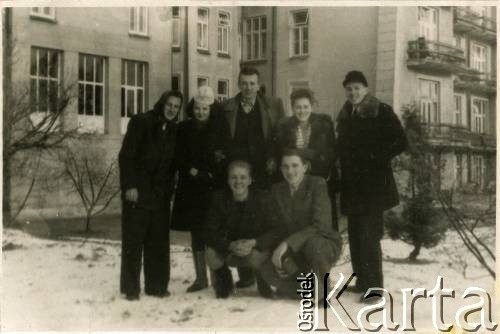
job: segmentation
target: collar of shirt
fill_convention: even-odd
[[[242,96],[241,103],[242,107],[252,109],[256,101],[256,97],[252,98],[254,99],[247,98],[243,98]]]

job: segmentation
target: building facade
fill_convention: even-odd
[[[392,105],[399,117],[405,105],[416,105],[431,142],[439,153],[433,158],[443,167],[439,185],[444,188],[459,187],[472,183],[479,191],[495,180],[496,156],[496,7],[379,7],[246,7],[242,8],[242,64],[255,66],[260,70],[265,90],[286,100],[294,88],[307,87],[315,92],[317,104],[314,110],[331,115],[334,120],[345,100],[341,82],[348,71],[355,69],[363,71],[367,77],[371,91],[381,100]],[[290,114],[289,101],[286,105]]]

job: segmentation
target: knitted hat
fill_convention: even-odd
[[[206,86],[200,86],[197,91],[194,97],[194,101],[197,103],[202,104],[207,104],[209,105],[213,104],[215,99],[213,90],[208,86],[204,85]]]
[[[352,71],[348,72],[343,82],[343,83],[344,88],[347,84],[354,82],[359,83],[361,83],[367,87],[368,87],[368,84],[366,78],[362,72],[354,70],[355,71]]]

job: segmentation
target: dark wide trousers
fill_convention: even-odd
[[[144,268],[145,290],[146,294],[159,296],[164,295],[167,291],[170,275],[169,225],[169,221],[168,208],[161,208],[153,210],[133,206],[132,203],[124,201],[122,205],[122,260],[121,265],[120,288],[121,293],[134,296],[138,296],[140,292],[140,275],[142,264],[142,257],[144,257]]]
[[[382,254],[380,242],[383,235],[383,212],[377,212],[373,213],[360,215],[348,215],[348,233],[352,267],[353,271],[357,278],[356,287],[365,290],[371,287],[376,287],[383,288]]]

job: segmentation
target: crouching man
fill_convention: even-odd
[[[318,278],[318,296],[323,296],[323,279],[337,261],[341,251],[341,239],[339,234],[333,230],[331,223],[331,205],[325,180],[320,177],[305,175],[309,165],[302,150],[291,149],[283,151],[281,163],[281,170],[285,181],[274,185],[271,190],[269,208],[273,208],[267,213],[268,222],[271,226],[270,230],[259,238],[259,244],[262,250],[271,252],[271,256],[261,267],[261,276],[271,285],[276,287],[278,296],[290,297],[297,296],[298,287],[297,276],[301,273],[314,272]]]
[[[217,298],[227,298],[233,290],[233,280],[229,266],[241,268],[257,269],[270,256],[269,252],[259,250],[257,237],[263,234],[266,230],[264,205],[266,204],[266,196],[263,191],[250,187],[252,181],[250,164],[246,161],[236,160],[228,165],[228,181],[229,189],[216,192],[213,197],[207,217],[205,228],[205,233],[207,249],[206,254],[207,264],[214,274],[212,283]],[[257,287],[261,296],[269,298],[274,294],[268,284],[257,274]]]

